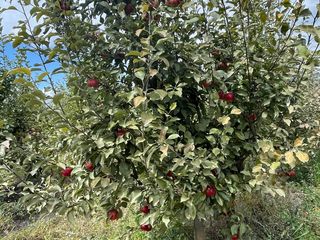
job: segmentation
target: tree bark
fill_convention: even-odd
[[[205,222],[199,219],[197,217],[194,221],[194,240],[206,240],[206,231],[204,223]]]

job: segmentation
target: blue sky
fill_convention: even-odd
[[[3,30],[2,34],[6,35],[7,34],[12,34],[17,33],[17,29],[14,28],[18,23],[19,20],[23,20],[25,19],[23,15],[17,11],[9,10],[1,14]],[[27,59],[31,67],[35,64],[41,63],[41,59],[37,53],[27,52]],[[4,50],[6,55],[11,60],[15,60],[16,50],[12,47],[12,43],[7,43]],[[55,82],[62,84],[64,83],[64,74],[58,74],[52,76]],[[55,62],[46,65],[49,72],[52,71],[60,66],[59,62]],[[9,2],[4,0],[0,0],[0,7],[4,8],[10,6]],[[35,19],[30,18],[30,22],[32,26],[38,25]],[[49,84],[41,83],[37,86],[43,89]],[[35,78],[45,70],[33,74],[32,76]],[[18,8],[17,0],[13,0],[12,4]],[[27,8],[26,11],[31,10]]]

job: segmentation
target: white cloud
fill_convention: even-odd
[[[2,13],[1,14],[3,30],[3,34],[17,33],[17,29],[13,28],[18,25],[18,21],[22,20],[22,22],[26,20],[24,15],[22,13],[15,10],[8,10]],[[8,0],[0,0],[0,8],[8,8],[9,6],[13,6],[20,10],[21,10],[20,3],[19,5],[18,0],[13,0],[11,4]],[[34,18],[30,18],[31,27],[32,26],[36,25],[36,22]],[[30,7],[25,8],[28,15],[29,13]]]

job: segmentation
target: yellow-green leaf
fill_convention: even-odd
[[[63,93],[59,93],[54,96],[53,97],[53,103],[56,105],[58,105],[63,97],[64,97],[64,94]]]
[[[261,148],[264,153],[266,153],[272,150],[273,150],[273,145],[271,141],[269,140],[262,140],[258,142],[258,146]]]
[[[296,157],[295,159],[293,152],[291,151],[289,151],[285,153],[285,162],[290,165],[291,168],[294,168],[296,164]]]
[[[47,75],[48,77],[48,72],[45,72],[41,73],[38,77],[37,82],[41,82]]]
[[[302,145],[303,143],[303,139],[301,138],[297,138],[294,143],[294,147],[298,147]]]
[[[238,115],[240,115],[242,113],[240,109],[236,108],[233,108],[231,112],[231,114]]]
[[[283,119],[283,120],[289,127],[291,124],[291,120],[287,119]]]
[[[223,125],[227,125],[229,123],[230,119],[230,117],[226,116],[222,116],[224,117],[219,117],[218,120],[218,122],[222,124]]]
[[[279,162],[273,162],[270,167],[269,173],[271,174],[275,174],[276,172],[276,170],[279,166],[280,168],[281,163]]]
[[[24,39],[20,37],[16,37],[14,41],[12,42],[13,48],[15,48],[20,45],[23,41]]]
[[[280,196],[285,197],[285,192],[281,189],[274,189],[275,192]]]
[[[309,155],[307,153],[300,151],[299,151],[295,153],[296,157],[302,162],[305,163],[309,161]]]
[[[253,173],[257,173],[261,171],[262,169],[262,164],[258,164],[257,166],[253,167],[252,171]]]
[[[149,75],[152,77],[156,75],[158,72],[158,70],[156,69],[150,69],[149,71]]]
[[[137,107],[146,100],[146,97],[140,96],[138,96],[133,99],[133,104],[135,108]]]
[[[16,68],[8,72],[9,75],[21,74],[25,74],[30,76],[31,74],[31,70],[28,68],[23,67],[19,68]]]

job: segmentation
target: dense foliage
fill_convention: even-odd
[[[294,4],[287,0],[278,2],[257,0],[187,1],[170,0],[162,1],[101,1],[97,0],[75,1],[49,1],[39,4],[38,0],[19,1],[22,12],[28,17],[25,6],[31,6],[30,15],[38,20],[38,25],[32,28],[28,21],[20,23],[18,35],[11,37],[16,48],[22,43],[33,46],[29,50],[39,53],[42,69],[17,68],[6,73],[3,79],[16,74],[24,74],[28,78],[18,78],[17,83],[29,89],[30,93],[23,95],[29,107],[35,112],[42,131],[25,139],[31,153],[25,165],[25,177],[37,175],[37,181],[23,180],[20,185],[25,190],[23,199],[30,209],[67,214],[72,220],[78,213],[89,214],[101,207],[106,208],[108,219],[115,220],[122,216],[122,209],[133,203],[141,205],[140,230],[149,231],[156,226],[169,225],[172,220],[191,220],[224,214],[230,216],[231,231],[226,235],[237,237],[246,231],[240,216],[233,215],[233,202],[237,193],[245,191],[284,195],[282,180],[293,174],[295,166],[310,159],[304,149],[310,138],[296,126],[302,125],[298,113],[302,101],[308,97],[303,89],[317,64],[318,45],[312,51],[309,44],[320,41],[320,32],[316,25],[320,13],[313,14],[299,1]],[[55,87],[54,75],[62,72],[67,73],[66,91]],[[61,62],[61,67],[51,72],[45,67],[53,61]],[[53,96],[38,88],[44,81],[48,84]],[[40,70],[40,74],[35,79],[33,74]],[[311,19],[312,25],[302,24]]]

